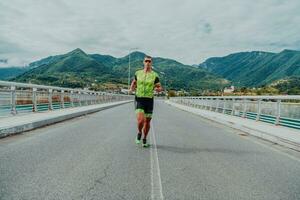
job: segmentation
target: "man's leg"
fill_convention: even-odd
[[[143,147],[149,147],[149,144],[147,142],[147,136],[149,132],[150,128],[151,116],[151,114],[149,114],[145,113],[145,117],[143,131],[144,135],[142,145],[143,143]]]
[[[142,109],[138,109],[140,108],[136,109],[137,122],[138,132],[135,142],[137,143],[135,144],[140,144],[141,139],[142,135],[142,131],[144,123],[145,118],[144,117],[144,110]]]
[[[146,117],[144,121],[143,126],[144,139],[146,139],[149,131],[150,129],[150,123],[152,118],[150,117]]]
[[[144,112],[145,114],[145,118],[143,130],[144,134],[143,143],[143,147],[147,147],[150,145],[147,142],[147,136],[150,129],[150,124],[152,117],[153,109],[153,105],[154,103],[153,98],[148,100],[147,101]]]
[[[138,131],[140,133],[142,133],[142,131],[144,124],[145,119],[144,114],[143,112],[137,112],[137,117]]]

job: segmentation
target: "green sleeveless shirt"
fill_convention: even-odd
[[[135,97],[140,97],[153,98],[154,94],[153,92],[155,84],[159,82],[159,78],[157,73],[152,70],[149,72],[145,73],[143,68],[142,70],[140,70],[136,71],[135,75],[135,79],[137,82],[137,86],[135,95],[137,96]]]

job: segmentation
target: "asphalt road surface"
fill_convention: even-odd
[[[300,200],[300,153],[292,151],[246,135],[242,133],[165,104],[162,100],[156,100],[155,104],[151,132],[151,147],[146,149],[133,143],[136,135],[136,122],[133,103],[123,105],[25,133],[0,140],[0,200],[81,199],[107,199],[111,200],[132,199],[142,200],[147,199],[191,199],[228,200],[259,199],[280,200],[287,199]]]

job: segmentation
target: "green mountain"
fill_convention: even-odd
[[[296,77],[292,76],[285,79],[281,79],[276,81],[269,85],[270,87],[274,87],[275,88],[282,94],[282,93],[290,95],[300,95],[300,77]]]
[[[213,73],[215,73],[227,79],[232,81],[235,85],[244,86],[258,86],[265,85],[277,80],[282,79],[293,76],[300,76],[300,51],[288,50],[284,50],[283,52],[277,53],[262,52],[258,51],[248,52],[235,53],[224,57],[215,57],[207,59],[207,60],[199,65],[200,68],[204,68]]]
[[[34,68],[9,80],[13,81],[22,82],[27,82],[39,84],[53,85],[67,87],[85,87],[89,85],[89,83],[95,82],[96,79],[99,75],[108,74],[109,70],[108,67],[92,58],[80,49],[76,49],[66,54],[49,57],[33,63],[29,66],[35,66]]]
[[[55,56],[50,56],[50,57],[43,59],[42,60],[31,63],[27,66],[21,67],[16,66],[14,67],[6,67],[0,68],[0,80],[9,80],[30,70],[43,64],[46,64],[50,62],[54,59],[55,59]]]
[[[124,57],[116,58],[108,55],[92,54],[87,54],[80,49],[76,49],[63,55],[52,56],[30,64],[32,69],[11,79],[11,81],[27,82],[68,87],[91,87],[94,89],[103,89],[102,86],[106,84],[110,84],[122,86],[126,86],[128,81],[128,67],[129,57],[130,55],[131,67],[131,78],[133,78],[135,71],[143,68],[143,61],[145,54],[141,52],[134,52]],[[156,57],[152,59],[156,70],[160,75],[162,84],[167,83],[169,89],[185,89],[189,91],[194,90],[219,90],[230,83],[226,80],[209,72],[205,69],[198,68],[183,64],[171,59]],[[165,75],[159,73],[164,71]]]
[[[26,67],[3,67],[5,68],[0,68],[0,80],[8,80],[18,75],[22,74],[30,69]]]

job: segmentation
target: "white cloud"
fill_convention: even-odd
[[[69,0],[54,0],[50,1],[34,0],[5,0],[0,2],[0,59],[7,58],[10,65],[21,65],[46,56],[64,53],[78,47],[90,53],[110,54],[119,57],[128,54],[130,48],[137,47],[142,51],[152,55],[173,58],[188,64],[199,63],[210,56],[220,56],[239,51],[261,50],[278,52],[285,48],[300,49],[300,0],[256,0],[252,1],[244,0],[188,0],[184,1],[174,0],[154,0],[150,1],[140,0],[87,0],[83,1]]]

